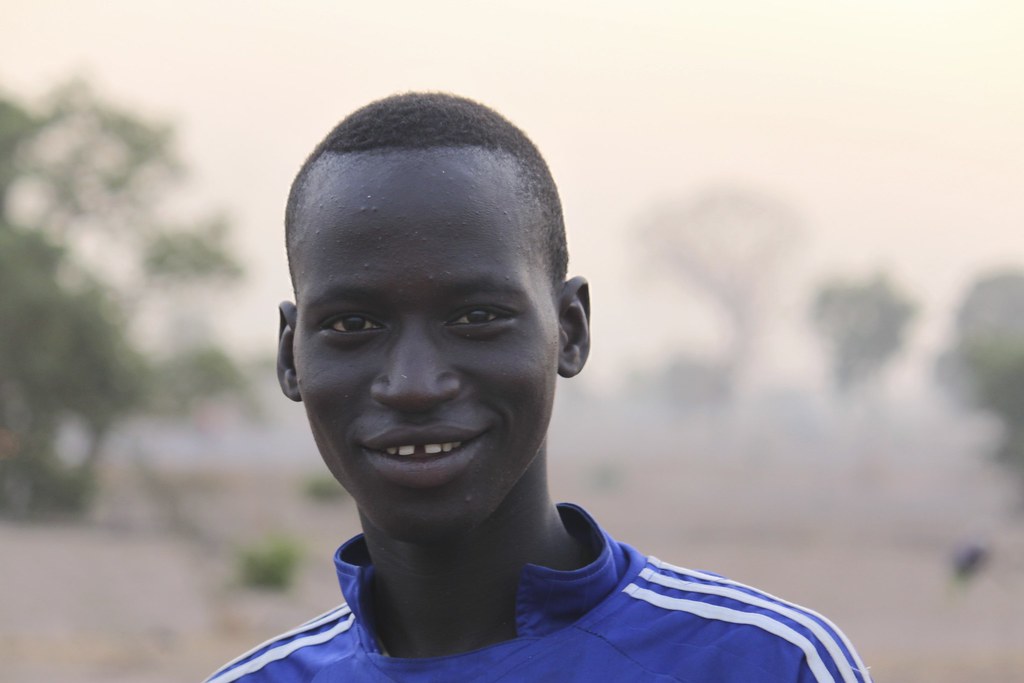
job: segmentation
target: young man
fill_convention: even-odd
[[[278,372],[285,396],[304,403],[316,442],[327,467],[356,500],[364,533],[341,546],[334,559],[346,604],[243,655],[209,679],[211,683],[395,681],[512,681],[867,682],[869,674],[844,636],[824,617],[727,579],[667,565],[611,538],[579,507],[552,504],[546,480],[546,435],[558,375],[571,378],[583,368],[589,352],[589,295],[583,278],[566,279],[567,255],[559,196],[544,160],[523,133],[495,112],[469,100],[441,94],[408,94],[375,102],[347,117],[316,147],[293,183],[286,214],[286,238],[296,303],[282,303]]]

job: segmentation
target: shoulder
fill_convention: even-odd
[[[344,641],[354,622],[354,616],[347,604],[343,604],[291,630],[274,637],[225,665],[209,677],[204,683],[256,683],[264,681],[283,683],[308,680],[314,672],[327,663],[343,655],[346,649]]]
[[[704,661],[709,670],[744,668],[764,673],[757,680],[773,679],[822,682],[871,683],[868,670],[847,638],[833,623],[820,614],[762,591],[714,574],[677,567],[651,557],[641,571],[623,589],[646,626],[649,647],[660,651],[658,655],[685,650],[687,659]]]

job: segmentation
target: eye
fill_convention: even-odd
[[[358,332],[382,328],[380,324],[364,316],[356,314],[351,314],[338,317],[329,323],[329,328],[339,332]]]
[[[466,325],[481,324],[491,322],[495,320],[499,317],[495,312],[484,309],[473,309],[453,320],[449,324],[458,325]]]

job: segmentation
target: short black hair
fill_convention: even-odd
[[[474,147],[507,154],[518,163],[520,177],[528,194],[537,201],[541,216],[538,246],[556,283],[564,280],[567,272],[568,255],[561,204],[556,185],[545,161],[534,143],[516,126],[492,109],[470,99],[445,93],[414,93],[396,95],[375,101],[357,110],[345,118],[320,142],[301,167],[292,184],[285,212],[286,246],[294,282],[294,271],[291,261],[291,247],[299,201],[305,189],[310,171],[317,160],[327,153],[354,153],[378,150],[412,150],[448,147]]]

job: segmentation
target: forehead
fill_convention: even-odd
[[[545,269],[538,243],[540,212],[538,203],[525,189],[517,162],[509,155],[476,148],[441,148],[425,150],[396,150],[324,155],[312,165],[298,201],[289,246],[297,291],[318,279],[354,268],[391,269],[425,268],[428,263],[444,272],[490,267],[535,270]]]

